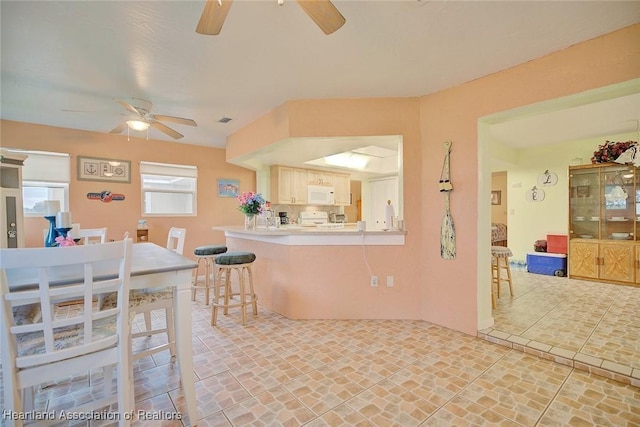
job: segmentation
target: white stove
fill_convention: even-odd
[[[299,213],[299,224],[306,227],[314,227],[323,225],[328,223],[328,213],[321,211],[303,211]]]

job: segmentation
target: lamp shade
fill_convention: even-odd
[[[149,123],[144,121],[138,120],[129,120],[126,122],[130,129],[134,130],[135,131],[144,131],[148,129],[150,125]]]

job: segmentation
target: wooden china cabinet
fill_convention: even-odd
[[[569,277],[640,286],[640,214],[640,170],[632,165],[624,165],[613,163],[569,167],[569,252],[568,257]]]

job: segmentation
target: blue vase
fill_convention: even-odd
[[[57,233],[55,229],[56,217],[54,216],[45,216],[45,217],[49,222],[49,229],[45,238],[44,245],[46,247],[56,247],[57,243],[55,241],[56,236],[57,238]]]

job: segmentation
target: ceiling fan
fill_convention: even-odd
[[[320,28],[324,33],[328,35],[339,29],[347,21],[332,3],[330,0],[295,0],[307,14]],[[207,0],[195,32],[206,35],[218,35],[220,32],[233,0]],[[279,5],[283,4],[285,0],[276,0]]]
[[[112,133],[120,133],[128,128],[137,131],[142,131],[147,130],[150,126],[168,135],[175,139],[181,139],[183,135],[161,122],[163,121],[190,126],[197,126],[195,120],[178,117],[155,114],[151,114],[152,103],[147,100],[135,98],[131,98],[127,100],[115,99],[124,109],[128,111],[127,119],[109,132]]]

